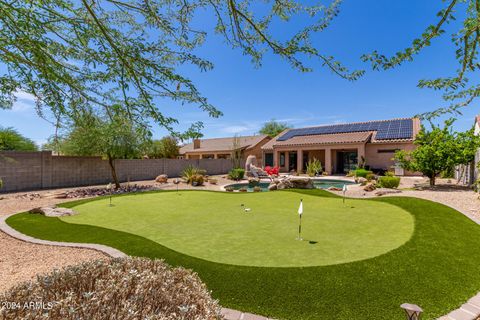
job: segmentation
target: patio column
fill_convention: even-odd
[[[363,164],[364,166],[366,161],[365,156],[365,145],[361,145],[361,146],[357,148],[357,159],[358,165],[362,164],[362,156],[364,160],[365,158],[365,162],[363,162]]]
[[[289,152],[285,152],[285,168],[286,172],[289,172]]]
[[[218,154],[216,152],[214,155],[214,159],[218,159]]]
[[[297,149],[297,172],[302,173],[303,173],[303,150],[299,149],[298,151]]]
[[[332,160],[331,153],[332,153],[330,148],[326,148],[325,151],[325,165],[324,172],[325,170],[328,174],[332,174]]]
[[[275,150],[273,150],[273,166],[275,167],[279,167],[279,152]]]

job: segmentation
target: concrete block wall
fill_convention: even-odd
[[[97,157],[86,157],[52,156],[50,151],[44,152],[0,152],[0,177],[4,182],[4,186],[0,192],[6,192],[41,189],[83,186],[101,184],[106,184],[112,181],[110,168],[107,161]],[[232,160],[224,159],[133,159],[131,160],[116,160],[115,164],[118,177],[121,182],[145,180],[152,180],[160,174],[166,174],[170,177],[179,177],[186,166],[192,165],[206,170],[208,175],[225,174],[232,168]]]

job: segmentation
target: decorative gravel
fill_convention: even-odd
[[[92,250],[41,245],[32,244],[15,239],[1,232],[0,233],[0,291],[3,291],[18,283],[35,278],[37,274],[41,274],[51,272],[54,268],[59,269],[66,266],[71,265],[90,260],[103,259],[108,259],[107,256],[99,252]]]

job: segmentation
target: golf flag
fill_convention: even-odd
[[[303,199],[301,199],[300,204],[298,210],[299,218],[299,222],[298,235],[297,240],[303,240],[301,236],[301,223],[303,211]]]
[[[347,186],[348,185],[344,184],[342,190],[344,194],[347,190]]]
[[[300,205],[298,210],[298,214],[301,216],[303,213],[303,200],[301,200]]]

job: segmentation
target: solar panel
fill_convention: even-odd
[[[307,128],[292,129],[280,137],[277,141],[285,141],[297,136],[319,135],[324,134],[346,133],[370,131],[377,131],[376,138],[378,140],[403,139],[413,138],[413,119],[394,119],[396,120],[377,121],[358,123],[331,125]]]

